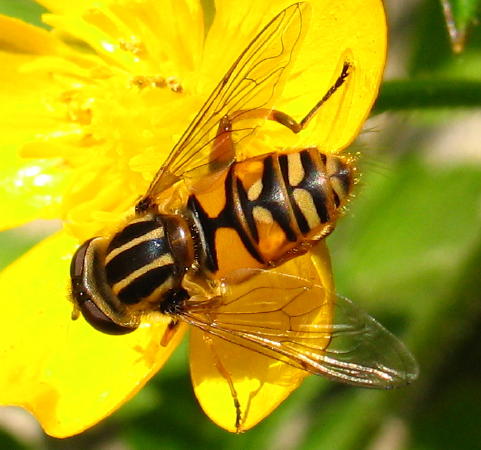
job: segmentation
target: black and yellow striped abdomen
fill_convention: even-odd
[[[245,267],[266,267],[276,265],[308,249],[315,242],[331,232],[339,215],[339,208],[345,203],[353,182],[352,170],[348,162],[338,156],[321,154],[315,147],[294,152],[268,154],[233,164],[222,179],[206,193],[190,195],[188,203],[188,210],[199,233],[202,248],[201,263],[213,274],[220,277],[235,269]]]

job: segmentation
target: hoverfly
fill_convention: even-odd
[[[316,147],[286,149],[243,159],[239,151],[241,141],[245,147],[250,136],[268,120],[297,133],[305,129],[316,112],[348,83],[355,66],[349,59],[343,60],[331,86],[300,122],[271,106],[302,37],[302,18],[307,4],[296,3],[283,10],[267,24],[240,55],[213,91],[155,176],[147,191],[136,205],[133,216],[110,236],[95,237],[82,244],[73,257],[71,265],[72,298],[76,307],[93,327],[105,333],[122,334],[134,331],[145,316],[154,313],[166,316],[171,321],[160,344],[166,345],[180,323],[186,323],[208,336],[219,338],[304,371],[355,385],[379,388],[390,388],[408,383],[417,376],[417,365],[405,346],[373,319],[342,297],[336,297],[325,281],[310,275],[325,256],[324,238],[331,233],[351,194],[355,180],[355,169],[352,159],[346,156],[323,153]],[[233,386],[232,395],[236,411],[236,430],[240,429],[243,414]],[[301,275],[293,269],[301,260],[310,269]],[[217,361],[219,372],[233,385],[221,362]]]

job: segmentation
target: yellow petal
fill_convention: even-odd
[[[16,153],[22,143],[27,142],[46,129],[50,129],[55,126],[55,122],[48,113],[44,100],[51,84],[51,78],[48,74],[26,73],[22,72],[22,66],[32,61],[37,54],[46,54],[53,50],[54,46],[52,38],[46,31],[23,22],[19,20],[0,15],[0,28],[2,32],[0,39],[0,64],[2,68],[0,72],[0,141],[2,156],[7,152]]]
[[[58,217],[58,213],[61,203],[62,196],[60,194],[68,180],[65,172],[57,161],[41,160],[27,162],[16,157],[10,158],[6,155],[0,162],[0,201],[3,210],[0,220],[0,230],[9,229],[39,218],[49,219]]]
[[[1,32],[0,39],[0,49],[14,52],[18,52],[34,54],[47,54],[52,52],[55,47],[55,43],[51,36],[46,30],[24,22],[19,19],[6,16],[0,14],[0,28]]]
[[[348,146],[357,136],[377,96],[385,65],[387,42],[386,18],[381,0],[343,0],[335,1],[324,0],[312,2],[312,11],[310,24],[297,58],[291,69],[290,79],[282,95],[286,102],[283,108],[300,120],[314,104],[321,99],[339,76],[344,62],[348,61],[352,66],[351,72],[344,85],[323,105],[306,131],[305,145],[315,144],[327,152],[335,152]]]
[[[161,347],[160,343],[165,327],[164,323],[144,324],[132,334],[121,336],[109,336],[96,331],[82,319],[71,321],[72,304],[68,300],[68,289],[69,257],[76,243],[62,232],[44,241],[5,270],[0,276],[0,296],[2,300],[2,314],[5,319],[0,332],[2,369],[0,373],[0,402],[5,405],[19,405],[32,412],[38,419],[48,434],[58,437],[65,437],[78,433],[94,424],[112,412],[133,395],[158,371],[180,340],[184,330],[179,330],[167,347]]]
[[[56,162],[52,161],[28,161],[21,158],[18,154],[19,149],[25,141],[33,138],[37,132],[50,126],[51,122],[39,113],[35,118],[31,116],[32,112],[40,106],[35,103],[29,87],[41,89],[35,77],[18,74],[17,70],[20,65],[29,60],[29,56],[0,52],[0,63],[4,69],[0,72],[0,133],[1,137],[0,150],[2,156],[0,163],[0,200],[4,208],[0,220],[0,229],[11,228],[40,217],[47,218],[56,215],[55,207],[58,203],[59,186],[64,179],[65,173],[55,169]]]
[[[190,341],[190,360],[192,381],[196,395],[204,411],[215,423],[229,431],[234,432],[244,431],[252,427],[269,415],[302,381],[307,376],[307,372],[297,369],[248,349],[209,335],[197,329],[192,329]],[[326,247],[322,242],[315,254],[301,256],[279,267],[275,271],[303,277],[311,280],[325,288],[326,298],[325,306],[315,322],[324,324],[331,319],[333,304],[333,283],[329,257]],[[234,402],[234,396],[239,402],[241,415],[240,426],[236,426],[237,414]]]
[[[348,61],[353,66],[349,76],[342,87],[323,105],[305,131],[296,136],[287,129],[277,138],[279,146],[317,146],[326,152],[336,152],[348,146],[357,136],[376,98],[385,63],[387,41],[385,16],[381,0],[319,0],[310,2],[309,20],[304,23],[305,38],[299,43],[299,52],[289,68],[289,78],[275,108],[285,112],[300,121],[326,93],[339,76],[344,62]],[[256,32],[285,7],[292,3],[288,0],[277,0],[272,2],[221,0],[216,2],[216,16],[206,42],[204,72],[213,67],[224,73],[232,62],[240,53]],[[215,73],[215,79],[219,79],[223,73]],[[282,129],[281,125],[272,125],[278,129]]]
[[[0,54],[0,61],[8,69],[0,74],[0,151],[12,157],[21,150],[21,155],[28,158],[55,158],[62,161],[68,180],[65,185],[55,184],[51,197],[62,201],[62,208],[46,213],[32,204],[29,189],[23,197],[29,201],[21,202],[14,195],[9,203],[18,205],[10,210],[15,217],[5,219],[4,227],[37,217],[56,215],[68,223],[70,233],[86,237],[117,222],[118,216],[125,213],[146,186],[180,133],[185,129],[199,102],[191,106],[191,96],[175,92],[166,85],[180,81],[184,90],[188,89],[178,74],[184,72],[191,75],[195,60],[200,58],[203,39],[202,10],[198,1],[191,0],[159,2],[147,0],[137,1],[82,3],[82,7],[71,7],[48,17],[60,27],[52,33],[58,42],[58,53],[38,58],[10,53]],[[8,182],[15,178],[19,167],[23,168],[21,161],[4,160]],[[72,46],[72,35],[92,44],[100,53],[89,52],[75,40]],[[141,89],[132,80],[145,80],[145,86]],[[67,45],[62,45],[61,38],[68,34]],[[18,189],[10,188],[6,193],[21,193]],[[121,184],[127,191],[116,189]],[[117,195],[110,196],[115,188]],[[90,186],[96,195],[92,197]]]
[[[215,14],[213,22],[210,28],[205,42],[204,55],[202,63],[200,76],[209,80],[214,87],[227,71],[231,65],[261,29],[283,9],[294,2],[286,0],[263,1],[249,0],[241,2],[233,0],[216,0],[215,5]]]
[[[66,2],[62,0],[35,0],[35,2],[43,6],[49,10],[53,12],[68,12],[66,11],[72,12],[78,9],[83,9],[87,4],[91,4],[93,2],[87,0],[80,2]]]
[[[297,388],[305,376],[303,372],[262,355],[215,337],[211,337],[200,330],[195,329],[191,331],[190,346],[191,375],[196,397],[204,411],[211,420],[219,426],[231,432],[246,431],[268,416],[293,390]],[[233,394],[228,380],[221,372],[227,373],[240,404],[241,418],[241,425],[239,430],[236,424],[237,416]]]
[[[99,54],[126,70],[143,74],[159,74],[165,76],[182,76],[196,66],[196,61],[200,58],[204,32],[203,23],[203,14],[200,2],[193,0],[165,0],[160,2],[153,0],[127,0],[120,2],[113,1],[97,2],[80,2],[75,7],[63,7],[53,0],[43,3],[55,13],[42,16],[44,21],[55,28],[56,33],[64,33],[85,42]]]
[[[58,210],[61,194],[67,181],[68,169],[58,160],[50,160],[24,159],[20,157],[19,152],[24,143],[33,140],[38,135],[54,129],[56,125],[54,119],[47,114],[47,109],[41,100],[49,85],[47,76],[36,74],[26,74],[19,71],[20,67],[31,59],[31,55],[16,53],[0,52],[0,64],[3,68],[0,72],[0,151],[2,156],[0,160],[0,200],[3,206],[3,212],[0,218],[0,229],[14,227],[37,218],[48,218],[58,216]]]

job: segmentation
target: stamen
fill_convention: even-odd
[[[120,49],[130,53],[137,57],[142,57],[146,55],[146,48],[144,44],[137,37],[133,36],[129,39],[119,39],[119,45]]]
[[[173,92],[179,93],[182,93],[183,91],[183,87],[175,77],[170,77],[166,79],[167,85]]]
[[[83,125],[89,125],[92,120],[92,107],[94,102],[94,98],[84,98],[79,91],[73,90],[63,92],[60,98],[66,104],[67,110],[66,114],[69,121],[79,123]]]
[[[174,77],[165,78],[159,75],[148,76],[138,75],[132,78],[130,82],[131,86],[141,89],[150,88],[169,88],[172,92],[179,93],[183,93],[183,88],[177,79]]]

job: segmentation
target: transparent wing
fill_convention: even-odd
[[[407,384],[417,377],[418,369],[414,358],[402,343],[374,319],[345,298],[327,293],[324,288],[303,278],[259,269],[243,269],[233,274],[233,278],[247,280],[237,284],[225,280],[223,295],[207,300],[190,299],[178,314],[182,319],[208,333],[306,371],[346,383],[368,387],[386,389]]]
[[[213,161],[209,161],[212,145],[221,119],[227,116],[234,120],[236,112],[270,108],[276,94],[284,82],[285,74],[303,32],[303,13],[308,5],[301,3],[296,3],[285,9],[268,23],[240,55],[213,91],[155,176],[144,198],[153,198],[180,179],[184,173]],[[262,116],[256,121],[251,121],[243,129],[241,122],[235,123],[231,134],[234,144],[252,135]],[[225,166],[233,161],[222,161]]]

